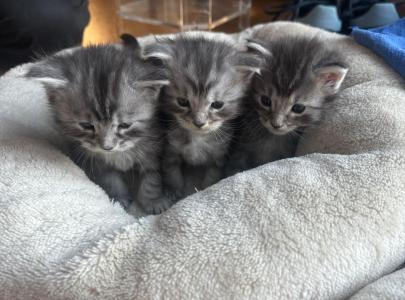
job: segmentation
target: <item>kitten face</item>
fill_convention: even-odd
[[[182,127],[197,133],[207,133],[216,130],[221,127],[224,122],[233,118],[239,113],[241,100],[245,90],[240,74],[220,74],[217,81],[208,79],[204,86],[198,87],[196,85],[197,80],[191,78],[180,80],[181,84],[175,83],[165,89],[164,98],[164,110],[174,116]],[[183,76],[188,76],[188,74],[183,74]]]
[[[115,95],[110,95],[114,100],[108,105],[104,106],[93,100],[96,96],[92,95],[88,98],[82,94],[75,92],[73,86],[71,91],[63,90],[59,90],[59,96],[53,93],[52,104],[55,110],[55,116],[60,127],[68,138],[80,143],[87,150],[104,154],[128,151],[142,141],[142,137],[148,136],[148,131],[155,111],[155,107],[154,103],[143,103],[143,98],[150,99],[152,95],[148,95],[148,91],[134,91],[123,86],[119,88],[119,93]]]
[[[78,143],[84,148],[92,152],[106,154],[124,152],[136,147],[146,136],[151,135],[148,132],[152,126],[157,102],[158,87],[164,83],[163,77],[156,68],[143,62],[132,52],[115,48],[111,46],[97,46],[78,50],[72,54],[62,57],[52,57],[38,64],[31,69],[28,76],[33,77],[44,84],[57,122],[67,138]]]
[[[344,79],[348,69],[344,65],[338,53],[329,50],[319,41],[315,39],[287,39],[282,41],[274,41],[266,46],[267,54],[266,64],[260,75],[255,76],[252,86],[253,98],[253,107],[257,112],[262,125],[272,133],[278,135],[283,135],[300,128],[304,128],[320,121],[325,100],[337,93]]]
[[[216,130],[221,127],[223,123],[235,117],[239,114],[241,106],[241,99],[244,95],[251,76],[257,68],[260,61],[253,55],[239,51],[230,43],[205,37],[204,34],[195,33],[191,35],[184,34],[172,40],[164,40],[145,48],[144,56],[150,58],[160,58],[168,71],[170,84],[164,88],[162,96],[163,109],[175,118],[182,127],[195,133],[205,134]]]
[[[274,134],[282,135],[302,127],[306,127],[319,121],[321,117],[322,106],[326,95],[322,93],[316,80],[306,79],[304,84],[287,94],[281,93],[277,88],[277,86],[272,84],[272,75],[264,73],[262,77],[255,79],[254,102],[255,109],[258,113],[262,125]]]

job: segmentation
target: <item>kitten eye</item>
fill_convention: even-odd
[[[119,129],[128,129],[132,124],[127,123],[123,122],[122,124],[121,122],[118,126]]]
[[[262,104],[263,105],[269,107],[271,107],[271,102],[272,104],[270,97],[263,95],[262,95],[260,99],[260,100]]]
[[[177,98],[177,102],[179,106],[184,107],[189,107],[190,105],[189,101],[187,99],[181,98]]]
[[[292,106],[291,110],[295,113],[299,114],[303,112],[304,112],[305,108],[305,106],[301,104],[296,104]]]
[[[95,129],[94,125],[88,122],[82,122],[78,124],[85,130],[89,130],[94,131]]]
[[[215,109],[219,109],[223,107],[224,105],[224,103],[220,101],[215,101],[211,103],[211,107]]]

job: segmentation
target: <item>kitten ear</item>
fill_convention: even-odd
[[[339,90],[341,85],[345,78],[348,71],[348,68],[338,65],[331,65],[319,68],[314,71],[321,86],[321,90],[328,95],[332,95],[336,94]]]
[[[163,79],[151,80],[153,79],[149,80],[142,80],[134,82],[131,86],[131,89],[138,92],[143,91],[141,92],[146,93],[148,94],[147,98],[156,100],[163,86],[169,85],[170,81]]]
[[[58,69],[49,64],[45,63],[37,63],[32,66],[25,75],[25,77],[30,78],[40,83],[47,88],[59,88],[65,86],[67,83],[67,81],[58,70]]]
[[[171,60],[173,58],[172,54],[172,50],[170,46],[166,43],[160,43],[158,40],[156,43],[145,46],[142,53],[142,57],[146,60],[158,60],[164,62]]]
[[[34,80],[41,83],[42,84],[47,87],[56,88],[57,88],[65,86],[67,82],[65,80],[49,77],[41,77],[37,78],[33,77],[33,81]]]
[[[258,74],[260,74],[260,68],[262,64],[262,60],[257,55],[247,52],[239,52],[230,57],[229,62],[232,67],[238,71],[245,73],[249,75]]]
[[[139,42],[138,41],[135,37],[130,34],[126,33],[125,33],[120,36],[120,37],[124,45],[124,46],[129,47],[135,50],[139,50],[140,48]]]
[[[265,57],[272,57],[271,52],[264,47],[264,46],[257,42],[252,40],[247,40],[245,45],[247,50],[239,52],[232,56],[230,60],[230,64],[238,70],[243,72],[247,72],[249,75],[258,74],[260,75],[261,71],[260,70],[264,63]]]
[[[160,88],[162,87],[170,84],[170,82],[171,81],[162,79],[160,80],[150,80],[138,81],[133,84],[137,87],[146,88]]]
[[[258,42],[253,40],[247,40],[246,46],[249,53],[254,53],[267,57],[272,57],[272,53],[264,46]]]

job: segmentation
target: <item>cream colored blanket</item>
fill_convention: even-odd
[[[94,184],[59,149],[59,136],[54,132],[43,89],[37,84],[21,77],[25,66],[15,69],[0,78],[0,299],[290,299],[343,299],[354,295],[352,299],[405,299],[405,272],[401,270],[388,276],[405,261],[405,92],[402,79],[381,60],[348,38],[289,23],[267,25],[268,34],[282,34],[288,31],[309,35],[320,34],[349,55],[350,71],[342,91],[321,126],[306,135],[299,148],[300,157],[275,162],[227,179],[178,203],[162,215],[137,218],[129,215],[117,205],[111,204],[103,190]],[[248,30],[243,37],[252,33]]]

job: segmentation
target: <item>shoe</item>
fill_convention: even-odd
[[[355,26],[366,29],[384,26],[392,23],[400,19],[399,15],[396,9],[396,4],[403,4],[402,2],[392,3],[379,0],[342,0],[338,8],[340,16],[342,20],[342,31],[345,33],[351,33],[351,27]]]
[[[338,15],[337,7],[330,5],[317,5],[306,15],[304,17],[300,17],[296,18],[296,21],[302,23],[334,32],[340,32],[342,27],[342,23]]]
[[[299,22],[330,31],[337,32],[341,30],[342,23],[339,18],[335,0],[296,0],[291,3],[277,7],[271,6],[266,7],[266,13],[274,16],[273,21],[278,19],[283,13],[289,13],[288,20]]]
[[[394,4],[390,3],[378,3],[371,6],[369,10],[363,15],[356,18],[350,19],[350,26],[357,26],[361,28],[372,28],[379,27],[393,23],[400,19],[399,15]]]

